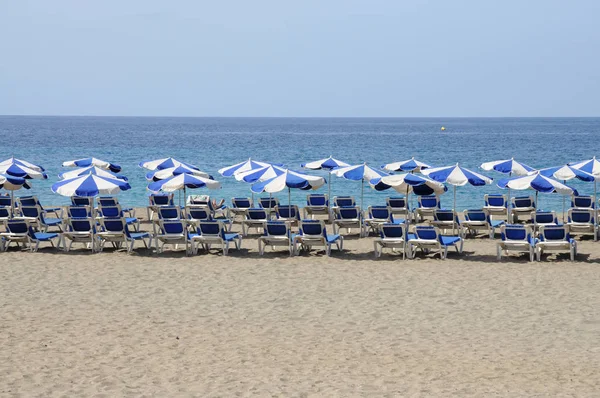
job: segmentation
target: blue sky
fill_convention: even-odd
[[[0,2],[0,114],[210,116],[600,116],[600,29],[596,26],[600,12],[600,1],[509,0],[499,1],[459,0],[415,1],[310,1],[152,1],[5,0]]]

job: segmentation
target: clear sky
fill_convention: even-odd
[[[0,0],[0,114],[209,116],[600,116],[600,0],[412,0],[362,1],[340,0],[213,0],[209,1],[125,0]]]

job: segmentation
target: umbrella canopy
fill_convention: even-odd
[[[20,177],[16,177],[8,175],[0,175],[0,189],[3,189],[11,191],[17,190],[22,188],[29,189],[31,188],[26,179]]]
[[[173,158],[169,157],[167,158],[163,158],[155,160],[139,162],[139,167],[145,168],[149,170],[161,170],[170,168],[177,167],[184,165],[192,169],[199,170],[199,168],[191,164],[179,161]]]
[[[330,157],[307,163],[301,164],[301,167],[313,170],[322,170],[320,169],[328,170],[332,170],[338,168],[350,166],[350,164],[344,162],[336,159],[331,156]]]
[[[397,174],[373,179],[369,181],[372,188],[379,191],[385,190],[393,187],[397,192],[408,194],[413,193],[420,195],[442,194],[447,190],[444,184],[422,176],[411,174]]]
[[[388,174],[379,170],[374,169],[365,163],[362,164],[349,166],[336,169],[332,172],[337,176],[350,180],[361,181],[361,202],[360,207],[362,212],[363,207],[364,195],[364,180],[370,181],[373,179],[380,178],[388,175]]]
[[[236,180],[245,182],[250,183],[254,183],[258,181],[265,181],[271,179],[280,175],[284,174],[286,170],[285,168],[273,165],[269,165],[269,166],[257,169],[239,173],[235,175]]]
[[[187,165],[181,164],[180,166],[157,170],[150,172],[146,174],[146,179],[152,181],[158,181],[166,179],[175,176],[183,174],[190,174],[195,176],[209,179],[213,179],[213,177],[207,173],[203,172],[196,168],[193,168]]]
[[[597,160],[595,156],[591,159],[577,162],[568,163],[572,167],[584,171],[595,176],[600,176],[600,161]]]
[[[535,170],[535,169],[525,164],[519,162],[512,158],[510,159],[494,161],[483,163],[480,167],[484,170],[489,171],[494,170],[502,173],[507,174],[518,176],[524,176],[531,172]]]
[[[127,177],[118,175],[108,170],[94,166],[88,166],[61,173],[57,176],[61,179],[71,179],[76,177],[90,174],[108,178],[113,178],[120,179],[126,181],[128,180]]]
[[[193,189],[206,187],[210,189],[216,189],[221,187],[221,185],[218,181],[200,176],[185,173],[183,174],[175,175],[166,179],[157,181],[149,184],[147,189],[154,192],[162,191],[167,192],[173,192],[179,190],[184,190],[189,187]]]
[[[236,174],[267,167],[272,163],[252,160],[251,158],[246,161],[241,162],[233,165],[219,169],[218,171],[222,176],[228,177],[235,176]],[[280,164],[274,164],[278,166],[283,166]]]
[[[285,172],[277,176],[267,180],[257,182],[251,186],[251,191],[255,193],[260,193],[264,192],[271,193],[279,192],[287,188],[288,190],[288,205],[291,205],[291,189],[314,190],[322,186],[326,183],[323,177],[309,175],[285,169]]]
[[[102,160],[92,157],[88,157],[90,158],[85,158],[68,161],[63,162],[62,165],[64,167],[77,167],[86,168],[92,166],[94,166],[101,169],[108,170],[115,173],[120,172],[122,168],[120,165]]]
[[[555,179],[564,181],[569,180],[576,178],[582,181],[591,182],[597,178],[595,176],[587,172],[569,165],[564,165],[560,166],[545,168],[539,170],[539,174],[543,175],[543,176],[555,178]],[[536,174],[533,172],[529,174]]]
[[[467,184],[475,186],[480,186],[492,183],[493,179],[467,169],[462,167],[458,163],[454,166],[440,167],[427,169],[422,171],[423,174],[438,182],[445,183],[455,186],[463,186]]]
[[[576,190],[551,178],[545,176],[539,173],[537,173],[530,175],[500,180],[497,185],[501,188],[504,189],[508,188],[518,190],[532,189],[538,192],[547,193],[551,193],[555,192],[564,195],[578,194]]]
[[[391,163],[381,166],[381,168],[390,171],[415,172],[420,172],[424,169],[431,168],[431,166],[419,161],[412,157],[411,159],[398,162]]]
[[[26,167],[37,171],[44,172],[45,170],[42,166],[34,164],[30,162],[12,157],[10,158],[5,160],[1,162],[0,163],[0,169],[7,165],[13,164],[13,163],[21,166],[25,166]]]
[[[31,168],[25,165],[21,161],[17,161],[17,159],[12,158],[12,162],[5,161],[0,168],[0,174],[9,175],[15,177],[19,177],[27,179],[47,179],[47,176],[45,172],[38,169]]]
[[[99,195],[108,195],[115,194],[121,191],[127,190],[131,188],[128,182],[121,179],[115,178],[104,177],[92,174],[88,174],[69,179],[63,180],[52,185],[52,191],[61,195],[70,197],[75,196],[93,197]]]

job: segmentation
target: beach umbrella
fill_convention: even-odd
[[[405,194],[408,202],[410,193],[414,193],[420,195],[443,194],[446,190],[446,187],[441,183],[426,177],[412,174],[401,174],[397,175],[391,175],[373,179],[368,182],[373,189],[380,191],[392,188],[401,193]],[[406,217],[405,224],[404,244],[403,257],[405,256],[406,248],[406,242],[408,235],[410,221],[410,217]]]
[[[100,195],[112,195],[131,188],[128,182],[122,179],[109,177],[104,177],[90,173],[90,174],[78,176],[73,178],[63,180],[53,184],[51,188],[53,192],[64,196],[71,197],[75,196],[94,197]],[[95,251],[93,235],[92,237],[92,251]]]
[[[287,188],[288,190],[288,205],[291,205],[291,189],[312,190],[318,189],[326,183],[325,179],[322,177],[309,175],[286,169],[283,173],[270,179],[263,181],[259,181],[253,184],[251,188],[252,192],[259,193],[265,192],[272,193],[279,192]]]
[[[364,190],[364,180],[370,181],[374,179],[383,177],[389,175],[386,173],[372,168],[365,163],[357,165],[349,166],[336,169],[333,172],[336,176],[355,181],[361,181],[361,202],[360,207],[361,211],[363,210]]]
[[[479,166],[484,170],[489,171],[494,170],[501,173],[510,175],[508,177],[517,176],[525,176],[534,171],[535,169],[523,163],[517,161],[512,158],[510,159],[500,160],[483,163]],[[510,217],[510,187],[508,190],[507,219],[507,223]]]
[[[13,218],[14,208],[14,198],[13,194],[15,190],[18,190],[22,188],[28,189],[32,188],[25,178],[12,176],[8,175],[0,175],[0,189],[4,189],[11,192],[11,208],[10,217]]]
[[[147,189],[153,192],[157,192],[161,191],[166,192],[183,191],[186,198],[186,188],[194,189],[201,188],[217,189],[221,187],[221,185],[218,181],[200,176],[184,173],[183,174],[175,175],[166,179],[153,182],[148,185]],[[186,249],[186,256],[188,253],[188,246],[187,233],[185,233]],[[184,210],[184,218],[186,216]]]
[[[0,173],[6,176],[23,178],[24,179],[48,179],[46,174],[41,166],[34,165],[29,162],[14,158],[9,158],[0,164]],[[11,190],[11,218],[14,212],[14,189]],[[15,186],[19,186],[19,184],[14,184]]]
[[[250,157],[248,160],[229,166],[219,169],[218,171],[222,176],[229,177],[235,176],[238,173],[242,173],[250,170],[254,170],[269,166],[273,163],[271,163],[253,160]],[[283,166],[280,164],[273,164],[277,166]]]
[[[422,171],[423,174],[438,182],[445,183],[453,186],[453,209],[456,213],[456,186],[463,186],[469,184],[473,186],[481,186],[492,183],[493,179],[483,175],[462,167],[458,163],[454,166],[440,167],[427,169]],[[453,224],[453,234],[454,232],[454,222]]]
[[[83,167],[61,173],[57,176],[61,179],[70,179],[89,174],[96,175],[103,177],[120,179],[126,181],[128,180],[127,177],[116,174],[108,170],[94,166],[90,166],[86,167]]]
[[[175,176],[183,174],[188,174],[200,177],[209,179],[213,179],[213,177],[207,173],[203,172],[196,168],[193,168],[187,165],[181,164],[180,166],[163,169],[160,169],[152,171],[146,174],[146,179],[152,181],[158,181],[166,179]]]
[[[285,168],[273,165],[269,165],[269,166],[237,173],[234,178],[239,181],[244,181],[244,182],[253,184],[254,183],[268,180],[283,174],[286,170]],[[250,191],[252,192],[252,198],[254,201],[254,191]],[[271,202],[271,199],[269,202],[269,213],[271,210],[270,206]],[[272,196],[272,193],[269,193],[269,200]]]
[[[424,169],[433,167],[429,165],[417,160],[413,157],[407,160],[386,164],[380,167],[383,169],[392,172],[396,171],[407,172],[420,172]]]
[[[34,164],[30,162],[12,157],[0,162],[0,169],[4,167],[6,165],[15,164],[27,167],[27,168],[42,172],[46,171],[45,170],[42,166]]]
[[[570,166],[576,169],[589,173],[596,177],[600,177],[600,162],[595,156],[591,159],[577,162],[573,162],[569,163]],[[597,187],[596,180],[594,180],[594,208],[598,207],[597,198]]]
[[[330,157],[307,163],[301,164],[301,167],[312,170],[328,170],[328,191],[329,207],[331,207],[331,178],[332,170],[338,168],[346,167],[350,166],[350,164],[336,159],[331,156]]]
[[[182,166],[183,165],[188,167],[192,169],[199,170],[199,168],[195,166],[188,163],[182,162],[170,157],[166,158],[163,158],[155,160],[148,161],[144,161],[139,163],[139,167],[145,168],[149,170],[160,170],[165,169]]]
[[[559,166],[540,169],[539,172],[541,175],[554,178],[558,180],[562,180],[565,185],[567,180],[576,179],[586,182],[594,182],[594,187],[596,184],[596,179],[600,177],[596,177],[593,175],[587,172],[568,165],[562,165],[564,166]],[[563,223],[565,220],[565,196],[563,196],[563,206],[562,213]],[[594,204],[596,199],[594,194]],[[596,222],[596,218],[594,218],[594,222]],[[596,205],[593,206],[596,208]]]
[[[533,189],[536,193],[536,202],[537,204],[538,192],[547,193],[551,193],[555,192],[562,195],[577,195],[578,191],[572,188],[549,177],[544,176],[538,172],[535,173],[527,176],[516,177],[500,180],[497,184],[498,187],[502,189],[511,189],[518,190]]]
[[[75,167],[86,168],[92,166],[94,166],[101,169],[108,170],[112,172],[117,173],[121,171],[121,166],[117,164],[98,159],[93,157],[88,157],[90,158],[85,158],[67,161],[63,162],[62,165],[64,167]]]

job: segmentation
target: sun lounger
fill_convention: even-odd
[[[412,254],[412,258],[414,258],[418,249],[425,253],[432,251],[439,253],[442,259],[446,259],[449,247],[454,247],[458,253],[462,253],[463,249],[463,239],[459,236],[447,236],[441,235],[439,230],[437,227],[429,226],[416,226],[414,232],[415,237],[408,240],[410,247],[410,251]]]
[[[537,244],[536,243],[537,260],[540,261],[543,253],[549,251],[569,252],[571,261],[574,261],[577,253],[577,243],[570,235],[569,230],[569,226],[563,225],[557,226],[559,225],[553,226],[548,225],[540,227],[540,232]]]
[[[508,224],[500,226],[501,236],[501,240],[497,244],[497,259],[501,260],[503,252],[507,256],[509,251],[523,252],[528,253],[530,257],[530,261],[534,261],[535,248],[537,240],[533,236],[533,232],[531,227],[518,224]]]
[[[299,232],[294,239],[294,250],[297,254],[299,245],[303,250],[310,251],[314,246],[325,247],[327,256],[330,256],[331,252],[331,247],[335,244],[339,252],[343,250],[343,236],[336,234],[331,235],[327,234],[324,221],[320,220],[300,220]]]

